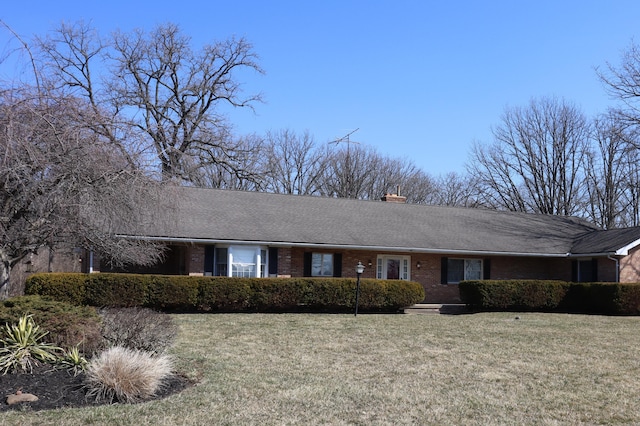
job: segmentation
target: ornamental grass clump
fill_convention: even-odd
[[[90,361],[86,370],[88,391],[87,396],[99,402],[116,403],[114,402],[135,403],[149,399],[156,395],[162,388],[164,380],[172,374],[172,361],[167,355],[154,356],[148,352],[116,346],[106,350]]]
[[[34,364],[38,365],[39,362],[48,363],[52,363],[59,359],[57,355],[62,349],[47,343],[43,342],[43,338],[49,333],[41,329],[35,323],[30,315],[24,315],[19,319],[17,324],[5,324],[2,337],[0,339],[0,369],[3,375],[11,371],[21,370],[24,372],[31,372]]]

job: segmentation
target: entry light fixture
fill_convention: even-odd
[[[364,271],[365,267],[359,260],[358,263],[356,267],[357,280],[356,289],[356,294],[355,307],[354,316],[357,316],[358,311],[358,307],[360,288],[360,280],[361,276]]]

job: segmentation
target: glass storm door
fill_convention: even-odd
[[[385,279],[400,279],[400,259],[396,258],[386,258],[386,275]]]
[[[380,279],[388,279],[390,280],[394,279],[409,280],[409,272],[410,258],[407,256],[379,256],[377,260],[377,277]]]

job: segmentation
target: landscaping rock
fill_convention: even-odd
[[[12,394],[7,396],[7,400],[6,401],[8,405],[12,405],[24,402],[34,402],[39,400],[40,399],[36,396],[30,393],[15,393],[17,394]]]

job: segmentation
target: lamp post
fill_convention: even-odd
[[[354,316],[357,316],[358,311],[358,307],[360,288],[360,278],[365,268],[363,264],[359,261],[356,267],[357,278],[356,293],[355,311]]]

